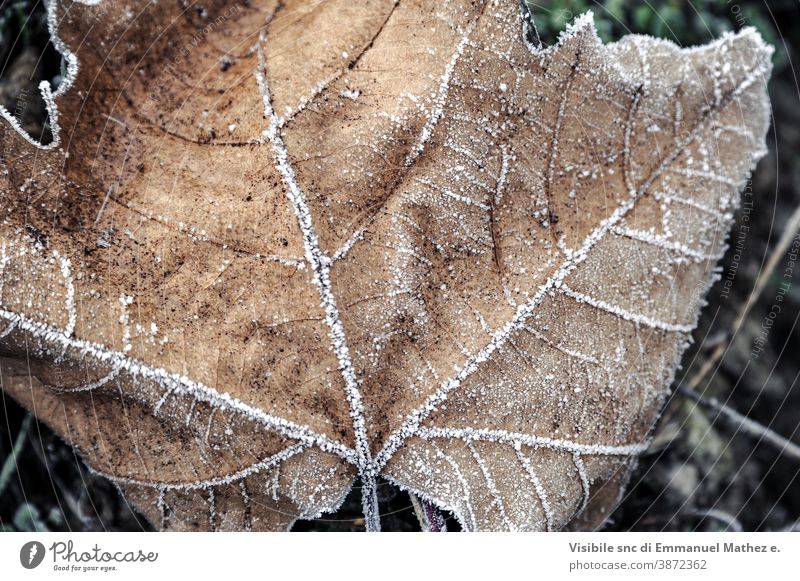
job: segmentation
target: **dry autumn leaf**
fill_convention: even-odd
[[[604,46],[589,14],[576,19],[554,47],[541,48],[518,1],[209,1],[202,9],[184,2],[52,2],[50,6],[51,32],[69,67],[66,80],[54,95],[43,86],[56,141],[44,148],[5,122],[2,135],[1,338],[3,389],[78,448],[91,468],[113,480],[146,516],[163,529],[273,530],[336,508],[359,477],[367,528],[380,529],[375,482],[382,477],[455,515],[465,530],[586,528],[600,525],[619,497],[637,454],[643,451],[710,284],[747,175],[763,152],[769,109],[765,88],[771,51],[751,29],[693,50],[638,35]]]

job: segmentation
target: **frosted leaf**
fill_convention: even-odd
[[[43,152],[11,122],[2,130],[0,304],[3,388],[78,448],[92,469],[112,479],[155,525],[167,529],[276,530],[335,509],[360,476],[367,527],[379,529],[375,482],[385,477],[430,505],[451,511],[466,529],[549,530],[598,527],[613,507],[658,414],[720,258],[741,188],[764,148],[769,112],[766,91],[771,51],[751,28],[693,50],[638,35],[603,46],[589,13],[575,20],[553,48],[541,49],[516,0],[477,2],[209,2],[204,13],[183,12],[180,3],[54,2],[48,8],[56,47],[67,57],[68,77],[55,95],[43,88],[54,126],[54,142]]]

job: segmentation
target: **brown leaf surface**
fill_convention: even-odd
[[[752,29],[694,50],[637,35],[603,46],[588,15],[581,18],[547,51],[524,43],[518,1],[210,1],[203,9],[179,2],[133,3],[105,0],[98,5],[53,2],[51,17],[72,68],[66,82],[50,101],[58,142],[42,150],[4,122],[2,140],[2,291],[0,309],[3,388],[80,450],[92,468],[114,480],[150,519],[165,529],[277,529],[336,508],[360,475],[368,527],[379,528],[374,483],[381,476],[454,513],[467,530],[596,528],[611,510],[660,410],[721,254],[741,188],[763,150],[769,110],[765,88],[771,52]]]

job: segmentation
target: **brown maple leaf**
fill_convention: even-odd
[[[166,529],[279,529],[336,508],[360,476],[367,528],[379,529],[375,484],[382,477],[453,513],[466,530],[595,528],[612,509],[657,416],[714,275],[742,186],[763,149],[769,109],[765,88],[771,51],[751,29],[693,50],[638,35],[603,46],[588,14],[577,19],[551,49],[534,46],[518,1],[210,1],[202,9],[185,3],[51,2],[51,32],[68,65],[67,79],[54,95],[43,86],[56,141],[44,148],[7,123],[2,134],[2,291],[0,306],[3,388],[78,449],[92,469],[111,478],[150,520]]]

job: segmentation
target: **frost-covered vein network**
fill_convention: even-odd
[[[456,375],[442,384],[426,401],[423,405],[408,416],[400,428],[388,438],[382,450],[376,457],[375,462],[379,470],[403,444],[410,437],[417,433],[423,420],[429,416],[447,398],[449,393],[457,388],[500,348],[507,342],[513,332],[521,328],[527,319],[550,292],[561,287],[565,278],[587,257],[590,250],[602,239],[606,232],[620,221],[634,205],[635,197],[631,197],[618,208],[610,217],[606,219],[588,236],[579,250],[570,254],[567,259],[527,302],[519,306],[513,318],[497,332],[486,346],[468,360]]]
[[[273,467],[309,448],[309,444],[301,443],[288,447],[277,453],[233,473],[215,478],[186,482],[166,482],[143,480],[109,474],[89,466],[90,471],[115,483],[123,485],[132,485],[158,489],[161,491],[210,489],[214,487],[223,486],[238,482],[248,477]]]
[[[467,445],[473,458],[480,469],[485,481],[488,490],[492,498],[492,505],[496,507],[506,527],[512,530],[515,528],[508,516],[506,512],[502,497],[492,476],[489,468],[474,446],[471,440]]]
[[[422,423],[442,402],[499,349],[506,343],[513,345],[513,333],[519,329],[525,329],[530,316],[548,295],[563,294],[629,321],[670,332],[687,332],[691,327],[657,320],[637,313],[630,312],[596,298],[573,291],[563,281],[579,265],[606,234],[610,233],[660,247],[696,261],[713,258],[677,244],[667,237],[650,237],[647,233],[621,228],[621,221],[642,194],[677,160],[681,151],[694,141],[713,112],[701,120],[687,140],[679,142],[675,152],[664,159],[637,192],[630,170],[629,148],[632,129],[630,122],[625,135],[625,180],[630,199],[624,201],[611,217],[603,221],[585,240],[577,251],[566,249],[564,262],[528,302],[518,307],[512,320],[492,336],[489,344],[476,353],[466,353],[466,362],[454,377],[442,383],[423,406],[407,417],[399,430],[390,436],[380,454],[373,461],[369,448],[362,400],[329,279],[330,268],[333,261],[344,257],[353,245],[363,238],[364,226],[332,257],[321,253],[304,193],[298,184],[281,133],[285,120],[275,115],[269,95],[262,46],[266,40],[263,36],[258,46],[261,64],[257,75],[269,124],[266,134],[272,144],[276,167],[281,174],[300,224],[307,256],[322,299],[334,351],[345,381],[345,391],[353,421],[356,443],[354,450],[280,418],[269,417],[285,431],[295,430],[302,434],[299,452],[311,445],[334,447],[328,450],[358,465],[368,490],[374,493],[375,477],[386,463],[408,438],[415,435],[424,438],[458,438],[468,443],[482,469],[483,465],[471,442],[481,440],[514,444],[520,462],[526,465],[518,449],[521,444],[538,447],[550,447],[571,453],[585,494],[584,505],[588,496],[588,481],[580,454],[636,454],[639,445],[594,448],[585,451],[582,444],[496,430],[433,428],[423,428]],[[178,375],[167,381],[158,372],[128,358],[123,353],[107,352],[113,355],[100,360],[117,364],[115,357],[119,355],[125,363],[113,365],[111,375],[84,388],[96,389],[124,369],[134,375],[147,376],[140,370],[134,372],[133,365],[156,372],[150,379],[156,378],[168,388],[157,409],[172,392],[190,393],[202,401],[201,392],[208,398],[221,398],[227,405],[215,404],[214,410],[224,409],[242,413],[254,419],[265,413]],[[432,95],[433,105],[418,141],[405,160],[410,166],[425,148],[443,114],[453,73],[464,48],[473,45],[468,39],[478,17],[469,23],[441,80],[438,93]],[[65,330],[48,327],[64,347],[82,348],[70,342],[75,325],[73,288],[69,282],[67,292],[68,323]],[[717,89],[712,107],[719,109],[728,99],[740,94],[761,75],[759,71],[754,71],[737,89],[725,96]],[[7,318],[9,323],[2,335],[8,334],[19,326],[32,334],[31,326],[41,325],[16,314],[0,311],[0,316]],[[213,529],[216,521],[216,501],[213,489],[208,488],[209,518]],[[552,181],[558,134],[556,129],[547,179]],[[374,504],[364,503],[368,526],[375,528]],[[474,200],[442,190],[444,196],[466,204],[477,205]],[[77,61],[69,53],[70,81],[76,71]],[[640,95],[637,91],[629,116],[633,119]],[[544,511],[548,512],[546,497],[537,486]],[[55,143],[58,138],[55,111],[53,106],[51,116],[54,122]],[[501,179],[496,189],[495,204],[502,194]],[[70,280],[69,263],[65,270],[62,262],[63,277]],[[489,488],[494,488],[488,471],[484,471]],[[532,44],[528,44],[531,52],[544,54]],[[676,136],[681,115],[675,114]],[[686,175],[688,177],[713,179],[714,176]],[[212,487],[217,484],[199,483],[200,487]],[[507,163],[504,155],[502,171],[507,171]],[[242,482],[244,498],[250,496]],[[473,185],[486,188],[475,179]],[[77,0],[95,4],[97,0]],[[45,97],[49,110],[53,103]],[[55,14],[55,1],[49,16]],[[163,507],[163,489],[159,501]],[[536,484],[536,476],[528,471]],[[565,109],[562,102],[560,117]],[[39,335],[47,338],[48,331]]]
[[[621,319],[652,328],[670,332],[689,333],[693,330],[693,325],[685,325],[675,324],[655,319],[646,315],[629,311],[620,307],[594,297],[574,291],[570,287],[565,284],[561,284],[559,288],[560,293],[576,301],[590,306],[601,311],[609,313]]]
[[[420,427],[414,435],[423,439],[459,439],[467,442],[478,441],[488,441],[514,445],[524,445],[536,448],[545,448],[582,455],[596,455],[627,456],[636,455],[648,449],[646,443],[629,444],[616,446],[599,444],[583,444],[564,439],[557,439],[497,429],[480,428]]]
[[[213,531],[217,530],[217,508],[215,487],[226,486],[238,483],[240,492],[245,509],[245,519],[244,528],[249,531],[251,527],[250,516],[252,500],[245,482],[246,478],[273,468],[279,468],[282,462],[308,449],[309,445],[301,443],[290,446],[273,455],[233,473],[220,477],[187,482],[163,482],[116,476],[96,469],[89,465],[89,471],[108,480],[119,486],[138,486],[158,490],[156,505],[160,513],[161,528],[166,530],[167,516],[167,506],[165,498],[166,493],[172,491],[191,491],[202,490],[206,493],[209,510],[209,529]]]
[[[64,332],[68,337],[74,333],[77,322],[77,314],[75,302],[75,294],[74,283],[71,271],[71,263],[69,258],[62,256],[56,252],[55,256],[59,261],[60,269],[66,289],[65,301],[68,318],[68,322]]]
[[[769,65],[761,63],[750,70],[736,87],[725,95],[721,95],[715,102],[711,104],[708,110],[686,138],[678,141],[677,145],[669,155],[663,159],[659,165],[642,185],[642,191],[649,191],[650,187],[667,171],[685,150],[689,146],[696,141],[702,131],[713,118],[725,107],[740,96],[755,83],[763,80],[769,69]]]
[[[60,388],[56,386],[45,386],[52,391],[62,393],[76,393],[93,391],[103,387],[116,378],[119,374],[121,370],[119,367],[115,367],[107,374],[98,380],[75,388]]]
[[[470,45],[469,38],[474,30],[483,11],[480,12],[467,25],[439,81],[439,86],[430,112],[421,107],[422,112],[426,115],[426,121],[415,143],[405,158],[404,165],[406,169],[414,165],[430,140],[438,123],[443,116],[454,72],[457,65],[466,48]],[[362,241],[367,228],[377,219],[377,213],[370,216],[343,244],[332,256],[332,261],[335,262],[345,257],[348,253],[358,242]],[[456,197],[454,198],[469,204],[475,204],[474,200],[466,200]],[[440,192],[450,197],[454,197],[453,192]],[[278,118],[278,130],[282,125],[282,120]],[[416,102],[416,98],[406,94],[406,96]]]
[[[583,491],[583,495],[582,504],[578,512],[579,515],[584,512],[588,504],[590,496],[590,485],[585,465],[580,454],[577,452],[573,452],[573,460]]]
[[[553,184],[559,147],[559,141],[564,120],[567,106],[574,82],[580,63],[580,51],[575,56],[575,60],[568,75],[563,88],[561,90],[561,96],[549,147],[547,168],[544,186],[544,195],[548,205],[551,205]]]
[[[437,456],[449,464],[461,488],[460,493],[449,499],[433,500],[434,503],[453,513],[466,529],[477,530],[477,523],[471,501],[471,488],[458,463],[441,449],[437,441],[463,441],[476,464],[504,526],[513,531],[518,525],[512,521],[503,504],[503,495],[487,463],[482,459],[475,446],[476,442],[501,444],[512,448],[524,477],[530,483],[542,509],[546,530],[556,530],[556,511],[551,503],[546,487],[535,471],[525,450],[547,449],[566,454],[575,468],[577,478],[581,485],[582,497],[575,514],[581,514],[587,507],[591,493],[587,470],[582,456],[614,456],[625,458],[638,455],[648,447],[649,442],[623,445],[583,444],[564,439],[550,438],[497,429],[480,428],[428,427],[419,429],[415,436],[424,440],[430,445]],[[401,487],[426,498],[425,493],[408,486],[400,474],[387,474],[386,478]]]
[[[230,395],[161,368],[152,367],[123,353],[111,350],[99,344],[79,339],[66,335],[65,330],[33,320],[23,315],[0,308],[0,318],[5,319],[13,327],[66,349],[74,349],[83,356],[87,356],[109,365],[118,372],[125,371],[133,377],[148,380],[167,387],[169,393],[186,394],[199,401],[205,402],[216,408],[243,416],[250,420],[286,437],[298,440],[307,445],[315,445],[324,451],[332,453],[351,463],[357,463],[355,451],[343,444],[283,418],[269,414],[260,409],[253,407]],[[95,387],[100,387],[101,379]]]
[[[357,460],[362,475],[364,511],[368,529],[379,530],[380,524],[377,503],[376,478],[366,471],[371,462],[363,402],[356,377],[339,312],[330,279],[331,258],[321,252],[314,227],[311,212],[304,193],[298,182],[282,135],[281,121],[273,108],[266,67],[264,48],[267,42],[266,35],[262,30],[257,47],[259,63],[256,75],[263,102],[265,116],[269,124],[266,134],[272,146],[275,164],[283,180],[287,195],[296,214],[303,239],[306,259],[313,274],[314,281],[318,288],[333,349],[338,361],[340,370],[345,383],[345,395],[348,402],[355,436]]]
[[[113,196],[107,196],[103,203],[105,204],[109,200],[128,211],[133,212],[143,220],[157,224],[169,230],[177,232],[195,243],[208,243],[225,251],[250,256],[256,259],[284,266],[301,270],[305,268],[305,261],[301,258],[286,257],[275,254],[264,254],[243,248],[215,238],[204,229],[182,221],[176,223],[165,217],[137,207],[131,202],[122,203]]]
[[[307,108],[329,89],[336,82],[356,67],[364,56],[374,45],[385,29],[387,24],[394,14],[400,3],[400,0],[395,0],[390,10],[370,39],[362,46],[358,53],[336,72],[317,84],[310,95],[302,97],[297,106],[293,108],[287,108],[282,117],[279,118],[279,128],[283,128],[294,120]]]
[[[405,167],[411,166],[423,152],[427,143],[433,135],[433,131],[443,114],[449,91],[452,78],[455,68],[467,45],[470,35],[473,31],[480,17],[480,12],[468,24],[447,65],[439,83],[439,87],[430,113],[417,141],[405,159]]]
[[[700,136],[701,132],[718,114],[724,107],[760,79],[767,72],[764,64],[754,67],[734,89],[719,98],[698,122],[686,138],[678,141],[673,151],[669,153],[639,188],[632,188],[614,212],[600,223],[584,240],[578,250],[568,252],[566,259],[527,302],[519,306],[511,320],[494,334],[491,340],[485,347],[469,358],[455,376],[444,382],[424,403],[406,418],[400,428],[389,437],[382,449],[375,457],[373,470],[380,471],[407,439],[419,431],[423,420],[436,410],[440,404],[500,348],[507,342],[512,334],[523,326],[546,296],[554,292],[565,292],[562,287],[567,276],[586,260],[593,248],[626,217],[641,196],[648,192],[652,186],[672,165],[686,149]],[[674,325],[618,309],[612,309],[618,316],[666,330],[677,332],[690,332],[692,327],[686,325]],[[593,300],[590,304],[599,308],[612,307]]]
[[[554,518],[552,509],[550,505],[546,491],[541,481],[533,469],[528,458],[524,455],[519,446],[515,446],[515,453],[519,462],[522,464],[528,478],[533,485],[541,504],[545,516],[546,526],[548,532],[553,530],[554,522]]]
[[[534,470],[530,461],[523,451],[523,446],[533,449],[543,448],[570,454],[582,489],[582,499],[577,514],[583,513],[588,503],[591,492],[585,465],[582,458],[583,455],[629,457],[638,455],[648,448],[649,442],[617,446],[596,444],[584,444],[562,439],[556,439],[496,429],[431,427],[419,429],[415,435],[430,442],[439,455],[446,458],[435,443],[437,439],[464,441],[481,469],[490,492],[495,500],[495,504],[501,503],[501,496],[487,466],[482,462],[475,449],[474,442],[479,441],[497,443],[512,446],[526,477],[531,483],[540,502],[545,519],[546,530],[553,531],[555,524],[555,514],[550,502],[544,485]],[[508,529],[514,528],[501,504],[497,507]],[[463,486],[468,487],[461,476]]]
[[[691,248],[687,245],[671,241],[668,236],[654,234],[650,232],[624,228],[615,227],[612,232],[618,236],[627,238],[669,251],[693,262],[715,261],[722,257],[718,254],[716,255],[704,253]]]
[[[462,488],[463,498],[466,508],[473,530],[477,528],[477,522],[474,509],[472,505],[471,496],[471,489],[458,463],[448,455],[433,441],[431,443],[438,457],[444,459],[452,468]]]

